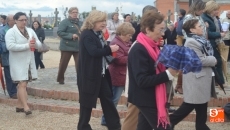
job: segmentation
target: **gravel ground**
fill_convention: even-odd
[[[27,116],[26,117],[24,113],[16,113],[14,107],[7,106],[2,104],[0,104],[0,118],[1,116],[0,123],[0,130],[76,130],[76,128],[78,121],[79,115],[75,114],[74,115],[59,113],[57,113],[42,111],[35,110],[31,116]],[[229,130],[230,126],[230,123],[207,123],[211,130]],[[194,122],[187,122],[183,121],[176,126],[175,130],[194,130]],[[93,130],[107,130],[106,127],[101,126],[100,123],[101,118],[93,118],[92,116],[90,123]],[[122,118],[121,123],[123,120]]]

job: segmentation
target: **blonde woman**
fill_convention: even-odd
[[[79,92],[80,112],[80,118],[78,124],[78,130],[93,130],[89,124],[92,108],[96,108],[97,98],[100,98],[102,109],[104,114],[108,129],[111,130],[120,130],[121,126],[119,116],[115,106],[112,100],[111,81],[110,74],[107,68],[107,64],[105,56],[111,55],[112,52],[116,52],[120,47],[117,45],[112,45],[110,46],[106,45],[106,42],[103,37],[102,31],[106,26],[106,18],[107,14],[101,11],[93,10],[86,19],[81,29],[82,31],[80,38],[79,47],[79,58],[77,72],[77,80]]]
[[[219,44],[221,38],[225,37],[225,33],[224,33],[220,31],[220,27],[218,23],[218,18],[217,20],[216,16],[218,13],[219,8],[220,8],[218,4],[214,1],[210,1],[206,3],[206,7],[202,16],[203,20],[209,25],[207,30],[208,34],[208,39],[210,42],[213,48],[215,58],[217,59],[216,69],[220,78],[222,84],[224,84],[225,83],[223,74],[222,69],[222,61],[220,53],[218,49],[217,48],[217,44]],[[223,86],[227,87],[226,85]]]

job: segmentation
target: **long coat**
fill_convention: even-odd
[[[62,51],[65,51],[78,52],[79,48],[79,39],[73,40],[72,38],[73,34],[77,34],[79,38],[80,36],[80,23],[76,24],[72,23],[70,19],[69,18],[65,18],[67,19],[62,20],[59,25],[57,33],[60,38],[61,38],[60,43],[59,49]]]
[[[186,40],[185,45],[183,46],[188,47],[193,50],[194,50],[200,59],[202,63],[202,68],[201,72],[197,73],[189,72],[191,73],[183,74],[183,78],[182,82],[183,88],[184,102],[194,104],[201,104],[205,103],[209,101],[211,97],[211,89],[212,75],[212,71],[211,67],[215,66],[215,64],[216,60],[214,56],[207,56],[203,53],[202,52],[202,48],[201,43],[197,42],[195,39],[191,38],[188,37]]]
[[[41,47],[41,43],[37,37],[36,33],[30,28],[25,27],[27,31],[29,36],[29,40],[25,38],[21,33],[17,27],[15,24],[11,29],[8,30],[5,36],[6,46],[9,51],[9,60],[11,77],[13,81],[17,81],[28,80],[28,71],[30,68],[32,79],[36,79],[37,77],[37,72],[35,64],[34,56],[34,52],[30,50],[29,43],[29,41],[32,37],[34,37],[36,41],[35,45],[36,43],[37,48],[39,48]]]
[[[115,62],[109,65],[109,70],[111,75],[112,85],[118,87],[123,87],[125,86],[126,74],[127,65],[128,53],[129,49],[131,44],[130,43],[126,43],[122,41],[119,37],[120,36],[117,36],[111,41],[110,45],[115,45],[115,44],[119,46],[119,50],[116,53],[116,55]]]
[[[79,57],[77,69],[77,82],[79,91],[80,101],[79,99],[80,104],[86,107],[96,107],[96,103],[99,93],[101,87],[102,73],[102,57],[107,55],[111,55],[111,50],[109,46],[106,46],[103,48],[99,39],[96,34],[91,30],[87,30],[87,29],[82,32],[80,39],[79,48]],[[107,80],[109,83],[111,88],[111,79],[109,73],[107,69],[105,76],[106,75]]]

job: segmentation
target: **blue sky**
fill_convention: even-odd
[[[76,6],[79,8],[79,12],[88,11],[90,11],[92,6],[96,6],[98,11],[99,10],[109,12],[114,12],[117,6],[122,5],[122,12],[125,13],[129,13],[133,12],[137,14],[137,15],[141,14],[142,8],[146,5],[153,5],[153,0],[102,0],[40,0],[36,1],[28,0],[20,0],[20,2],[17,1],[19,0],[8,0],[6,1],[0,2],[0,14],[13,14],[19,11],[20,11],[24,12],[28,14],[30,9],[31,11],[32,9],[33,16],[38,16],[36,15],[41,14],[43,16],[52,16],[55,8],[58,8],[59,12],[59,16],[63,16],[63,7],[69,7]]]

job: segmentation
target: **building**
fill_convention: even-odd
[[[172,14],[170,18],[172,20],[170,21],[175,21],[174,20],[177,16],[178,15],[174,13],[177,12],[178,12],[179,9],[185,9],[187,12],[189,9],[189,0],[155,0],[155,5],[161,13],[165,15],[166,19],[167,19],[168,14],[168,10],[172,10],[171,11]],[[216,0],[216,2],[220,4],[220,14],[224,11],[226,10],[230,10],[230,0]],[[210,1],[208,0],[202,0],[205,2]]]

